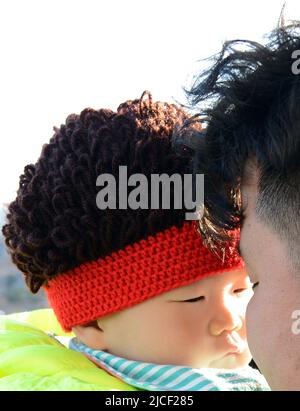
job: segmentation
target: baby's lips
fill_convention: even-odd
[[[235,331],[233,331],[233,332],[227,335],[226,338],[227,342],[230,347],[232,347],[232,351],[229,352],[232,353],[241,353],[245,348],[246,343],[239,334]]]

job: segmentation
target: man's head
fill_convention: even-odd
[[[256,166],[251,162],[246,162],[245,171],[248,175],[242,182],[242,192],[243,220],[239,248],[246,264],[247,271],[254,285],[254,294],[247,309],[246,321],[249,344],[253,357],[273,389],[298,389],[300,360],[299,345],[299,336],[292,333],[292,313],[300,307],[300,271],[294,271],[289,241],[277,233],[271,224],[266,222],[260,213],[259,190],[259,175]],[[280,207],[280,200],[277,205]],[[273,360],[276,354],[276,361]]]
[[[299,338],[291,332],[292,312],[300,307],[300,83],[299,64],[295,59],[300,52],[300,24],[294,24],[285,28],[279,28],[272,32],[266,45],[248,41],[232,41],[225,44],[212,69],[201,75],[190,92],[190,96],[194,104],[213,98],[212,103],[205,111],[208,120],[205,145],[205,153],[201,152],[198,172],[205,173],[205,214],[200,227],[205,239],[219,241],[226,236],[226,231],[234,228],[242,223],[240,248],[252,281],[257,282],[255,293],[248,310],[248,336],[253,356],[273,388],[293,386],[299,381],[300,356]]]

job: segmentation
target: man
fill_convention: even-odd
[[[207,117],[207,124],[204,153],[199,150],[196,156],[197,172],[205,173],[205,212],[200,227],[203,236],[212,244],[225,238],[229,230],[241,225],[240,252],[245,261],[255,292],[247,310],[246,322],[250,349],[257,364],[273,390],[300,390],[300,336],[295,325],[300,308],[300,23],[296,22],[289,26],[278,28],[271,33],[265,45],[249,41],[233,41],[225,43],[210,70],[201,73],[188,95],[193,105],[211,101],[210,107],[200,109]]]

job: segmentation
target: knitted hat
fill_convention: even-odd
[[[223,260],[212,253],[205,247],[197,230],[196,222],[185,221],[181,227],[173,226],[152,236],[150,236],[98,260],[84,263],[72,270],[58,275],[49,281],[44,287],[48,300],[54,311],[64,331],[69,332],[75,326],[86,324],[101,317],[130,307],[162,293],[191,283],[204,278],[243,267],[244,263],[236,252],[234,242],[226,247]]]

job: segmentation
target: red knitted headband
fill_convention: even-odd
[[[71,331],[72,327],[88,323],[108,314],[122,310],[172,289],[186,285],[203,278],[234,269],[241,268],[244,264],[236,252],[232,252],[233,248],[227,247],[224,263],[205,247],[196,228],[196,222],[189,222],[185,221],[181,228],[174,226],[113,253],[99,260],[84,263],[74,269],[55,277],[44,287],[48,300],[54,311],[58,320],[65,331]]]

